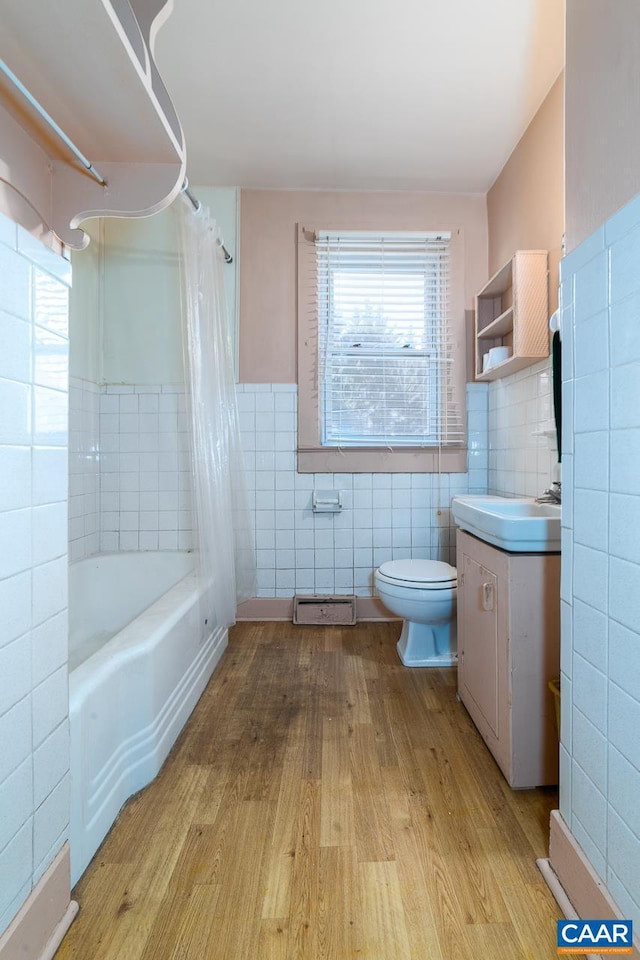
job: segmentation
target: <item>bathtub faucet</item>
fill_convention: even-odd
[[[548,489],[540,496],[536,498],[536,502],[541,503],[548,503],[561,504],[561,482],[554,481]]]

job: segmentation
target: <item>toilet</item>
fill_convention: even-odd
[[[378,595],[387,609],[404,620],[397,648],[402,663],[409,667],[449,666],[457,663],[456,609],[457,577],[456,568],[443,561],[413,559],[386,561],[375,572],[375,584]]]

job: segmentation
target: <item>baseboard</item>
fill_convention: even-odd
[[[70,865],[69,846],[65,843],[63,847],[31,893],[9,926],[0,938],[0,960],[52,960],[63,938],[78,912],[78,904],[70,899]]]
[[[252,598],[238,605],[236,619],[240,622],[279,621],[293,621],[293,598],[267,598]],[[390,615],[377,597],[358,597],[356,601],[356,617],[358,622],[367,621],[394,621],[398,619]]]
[[[630,919],[623,916],[600,877],[596,874],[590,862],[558,810],[551,812],[550,825],[550,839],[549,860],[550,866],[578,916],[583,919]],[[640,941],[634,936],[634,952],[626,955],[636,960],[640,960]]]

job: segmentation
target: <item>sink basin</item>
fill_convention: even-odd
[[[532,498],[511,498],[483,495],[453,497],[451,506],[454,522],[462,529],[491,544],[510,552],[551,553],[560,551],[561,508],[559,504],[537,502]]]

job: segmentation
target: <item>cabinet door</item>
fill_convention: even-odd
[[[459,609],[459,623],[462,627],[461,649],[462,667],[462,700],[467,703],[466,696],[470,696],[494,736],[498,737],[498,579],[495,574],[472,558],[463,554],[463,586],[458,595]]]

